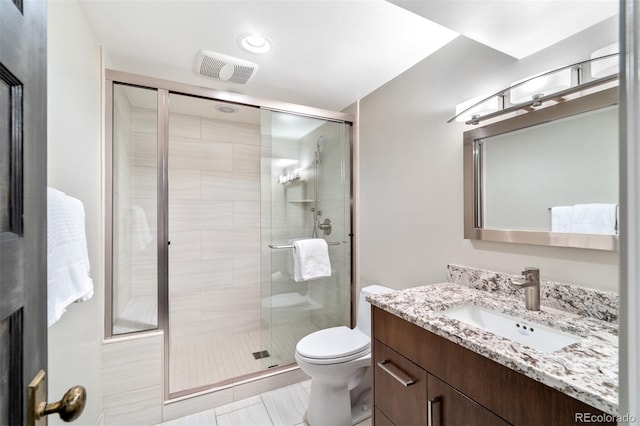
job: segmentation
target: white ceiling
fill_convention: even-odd
[[[306,105],[333,110],[341,110],[401,73],[455,37],[456,33],[382,0],[309,1],[305,0],[271,1],[218,0],[198,1],[177,0],[167,1],[146,0],[142,1],[81,0],[80,4],[98,40],[103,43],[108,54],[108,65],[114,68],[209,87],[243,93],[251,96]],[[260,67],[255,78],[245,85],[222,82],[198,75],[194,72],[197,53],[201,48],[257,63]],[[263,33],[275,43],[272,51],[266,54],[252,54],[241,49],[236,42],[239,35],[252,32]]]
[[[260,0],[256,1],[234,0],[79,0],[97,39],[105,46],[108,67],[135,73],[245,94],[254,97],[294,103],[333,110],[341,110],[389,81],[449,42],[460,33],[517,58],[523,57],[569,36],[617,13],[617,0],[498,0],[494,1],[466,0],[392,1],[403,7],[381,0]],[[198,75],[195,71],[196,55],[201,48],[257,63],[260,67],[254,79],[245,85],[223,82]],[[266,34],[274,43],[273,51],[265,54],[249,54],[237,45],[237,36],[252,32]]]
[[[430,0],[426,1],[404,0],[389,0],[390,2],[447,27],[459,33],[513,57],[519,59],[526,57],[618,13],[619,4],[618,0]]]

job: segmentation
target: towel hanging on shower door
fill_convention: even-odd
[[[317,238],[313,239],[298,240],[293,243],[294,279],[297,282],[312,280],[331,276],[331,268],[328,250],[328,246],[325,240]]]

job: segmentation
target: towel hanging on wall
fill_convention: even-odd
[[[550,208],[551,212],[551,232],[571,232],[572,217],[573,211],[573,206],[555,206]]]
[[[82,202],[53,188],[47,188],[47,284],[48,289],[47,304],[48,311],[47,320],[49,327],[58,321],[71,303],[90,299],[94,291],[93,283],[90,274],[90,270],[85,229],[85,216]]]
[[[572,219],[572,232],[592,234],[617,234],[617,204],[607,203],[593,203],[591,204],[577,204],[573,206]]]
[[[328,246],[325,240],[317,238],[318,239],[308,239],[295,241],[293,244],[294,276],[294,281],[299,282],[306,281],[331,276],[331,268],[328,250]]]
[[[571,206],[556,206],[549,208],[551,215],[551,228],[552,232],[566,232],[592,234],[618,234],[619,214],[619,208],[617,204],[611,203],[592,203],[590,204],[578,204]]]

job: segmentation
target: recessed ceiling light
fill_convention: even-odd
[[[256,34],[242,34],[238,39],[239,46],[248,51],[254,53],[265,53],[271,50],[273,44],[270,39],[262,35]]]
[[[233,106],[229,105],[221,104],[217,104],[219,105],[215,105],[215,109],[223,113],[228,113],[226,114],[238,112],[237,111],[237,108]]]

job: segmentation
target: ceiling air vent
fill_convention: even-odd
[[[201,50],[198,54],[196,66],[196,72],[201,75],[225,81],[229,81],[241,84],[249,82],[255,75],[259,67],[255,63],[221,54],[205,50]]]

